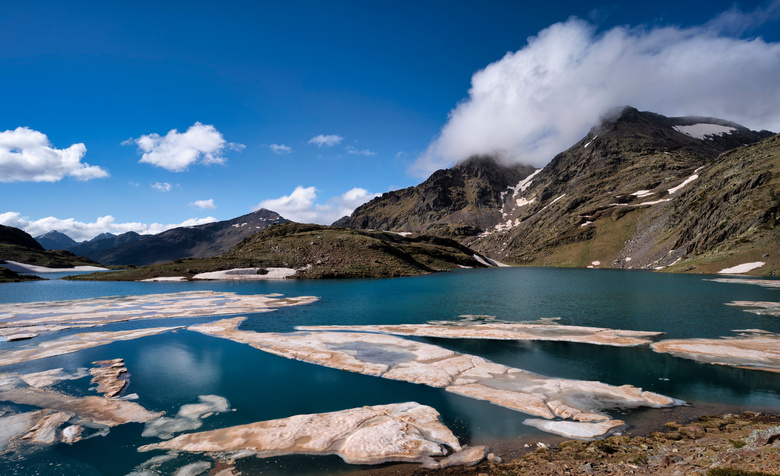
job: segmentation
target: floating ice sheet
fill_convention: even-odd
[[[104,297],[97,298],[41,302],[0,304],[0,336],[11,336],[23,333],[36,333],[44,331],[56,331],[71,328],[85,328],[132,320],[183,317],[217,316],[232,314],[266,312],[279,307],[315,302],[318,298],[309,296],[284,298],[277,294],[267,295],[244,295],[227,292],[201,291],[175,293]]]
[[[716,278],[707,280],[710,281],[722,283],[741,284],[745,284],[756,285],[768,288],[780,288],[780,280],[756,279],[730,278]]]
[[[370,332],[406,336],[503,340],[529,340],[574,342],[616,346],[634,346],[651,343],[650,337],[662,334],[661,332],[634,331],[589,327],[560,325],[552,323],[467,323],[455,321],[451,323],[348,326],[299,326],[295,328],[304,331],[331,331]]]
[[[41,342],[33,346],[8,349],[0,352],[0,366],[4,366],[34,360],[76,352],[85,349],[108,344],[114,342],[128,340],[155,335],[182,327],[159,327],[135,330],[107,332],[92,332],[76,334],[56,339]]]
[[[609,421],[610,417],[600,411],[613,408],[662,407],[683,403],[674,399],[627,385],[618,387],[598,382],[551,378],[490,362],[478,356],[457,353],[441,347],[383,334],[335,332],[260,333],[236,330],[243,318],[231,318],[208,324],[190,326],[190,330],[247,344],[261,350],[281,356],[348,371],[437,387],[461,395],[490,402],[511,409],[549,419],[558,417],[580,421]]]
[[[400,462],[421,462],[430,467],[439,467],[431,456],[444,456],[450,448],[458,454],[462,449],[457,439],[448,428],[439,421],[439,413],[433,408],[412,402],[372,406],[320,414],[298,415],[287,418],[260,422],[203,432],[181,435],[171,440],[139,447],[139,451],[168,450],[208,453],[232,453],[233,457],[254,455],[264,457],[291,454],[336,454],[350,464],[378,464],[391,461]],[[470,458],[464,458],[464,464],[484,459],[485,451],[482,447],[480,451],[469,451]]]
[[[741,332],[739,336],[716,339],[687,339],[665,340],[652,344],[652,350],[661,353],[669,353],[677,357],[685,358],[707,363],[726,365],[741,368],[774,372],[780,372],[780,335],[760,330],[746,330]]]
[[[780,302],[752,301],[735,301],[725,304],[729,305],[747,308],[744,311],[762,315],[780,316]]]

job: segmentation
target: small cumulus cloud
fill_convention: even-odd
[[[592,24],[577,18],[554,24],[530,38],[522,49],[512,52],[473,75],[467,98],[453,109],[439,135],[410,167],[409,173],[424,176],[474,154],[499,153],[513,160],[541,166],[582,138],[609,109],[627,105],[671,116],[692,115],[718,117],[737,122],[754,129],[780,130],[780,43],[767,42],[760,38],[744,39],[733,35],[780,16],[780,1],[774,0],[767,8],[745,13],[733,8],[703,26],[617,27],[601,32]]]
[[[336,135],[324,135],[320,134],[312,138],[308,142],[309,144],[313,144],[319,147],[325,146],[326,147],[331,147],[339,144],[343,141],[343,137]]]
[[[213,199],[210,199],[206,200],[197,200],[189,204],[192,206],[202,209],[214,209],[217,207],[216,206]]]
[[[354,188],[339,196],[330,198],[326,203],[317,203],[318,193],[315,187],[306,187],[298,186],[291,194],[274,199],[265,200],[260,202],[254,210],[262,208],[274,211],[286,218],[298,222],[324,224],[328,225],[344,216],[351,215],[355,208],[380,195],[375,193],[371,193],[362,188]]]
[[[100,167],[81,162],[87,151],[86,146],[82,143],[74,144],[65,149],[54,148],[45,134],[26,127],[19,127],[14,130],[7,130],[0,133],[0,182],[30,181],[35,182],[57,182],[65,177],[69,176],[81,181],[108,177],[109,173],[104,169]]]
[[[270,144],[269,147],[275,154],[289,154],[292,152],[292,148],[289,146],[281,144]]]
[[[62,219],[51,216],[35,220],[24,217],[15,212],[0,213],[0,224],[21,229],[33,236],[38,236],[54,230],[64,233],[77,241],[84,241],[103,233],[112,233],[119,234],[133,231],[142,234],[156,234],[173,228],[193,226],[215,222],[216,218],[210,217],[189,219],[177,224],[168,224],[154,223],[148,224],[137,222],[117,223],[114,217],[110,215],[97,218],[94,222],[81,222],[72,218]]]
[[[368,149],[359,150],[354,147],[350,145],[346,147],[345,151],[349,154],[356,155],[360,155],[368,157],[376,155],[376,152],[372,151]]]
[[[148,163],[175,172],[186,171],[192,164],[199,163],[204,165],[223,164],[227,161],[223,154],[228,150],[241,150],[246,147],[241,144],[227,142],[219,131],[212,125],[205,125],[197,122],[182,134],[176,129],[171,130],[164,136],[155,133],[124,141],[122,145],[136,144],[142,155],[139,163]]]
[[[161,192],[166,192],[171,190],[172,186],[170,183],[164,182],[157,182],[153,184],[151,184],[151,188]]]

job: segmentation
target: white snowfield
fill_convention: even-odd
[[[700,167],[695,170],[694,173],[680,184],[678,186],[668,189],[668,194],[673,194],[683,188],[690,183],[699,178],[698,172],[704,167]]]
[[[672,126],[675,130],[691,137],[703,140],[712,138],[717,135],[730,134],[738,130],[736,128],[732,127],[706,123],[698,123],[693,125],[681,126]]]
[[[765,265],[765,262],[751,262],[742,264],[732,267],[723,269],[718,272],[718,274],[738,274],[745,273],[750,271],[761,267]]]
[[[536,170],[531,174],[521,181],[520,181],[516,187],[508,187],[514,191],[513,196],[517,196],[517,194],[524,192],[531,184],[533,178],[544,169],[541,168]]]
[[[68,268],[52,268],[21,263],[13,261],[6,261],[5,264],[0,265],[18,273],[48,273],[71,272],[107,271],[107,268],[92,266],[79,266]]]
[[[295,274],[296,270],[292,268],[266,268],[268,272],[265,274],[256,274],[262,268],[239,268],[229,270],[201,273],[193,276],[193,279],[200,280],[256,280],[279,279],[284,279]]]

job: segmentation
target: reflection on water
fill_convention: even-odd
[[[662,338],[720,337],[735,329],[755,328],[780,333],[780,319],[748,313],[724,303],[735,301],[780,301],[780,290],[707,281],[706,277],[619,271],[503,268],[487,270],[466,270],[424,277],[381,280],[310,281],[231,283],[95,283],[60,281],[18,283],[0,286],[0,302],[27,302],[104,296],[210,290],[254,294],[282,293],[287,296],[314,295],[322,299],[310,305],[283,308],[271,313],[249,314],[241,329],[262,332],[290,332],[298,325],[419,324],[437,320],[456,321],[463,315],[489,315],[505,321],[532,321],[548,317],[560,317],[563,324],[666,332]],[[71,373],[96,361],[123,357],[131,375],[127,392],[139,394],[137,402],[152,411],[166,411],[170,417],[183,405],[196,402],[201,394],[225,396],[234,410],[203,419],[203,430],[310,413],[319,413],[369,405],[415,401],[436,408],[462,443],[496,442],[502,439],[551,439],[539,431],[521,424],[529,416],[430,387],[340,371],[274,356],[244,345],[183,330],[131,341],[117,342],[71,354],[0,368],[0,372],[32,372],[61,367]],[[560,342],[526,342],[423,338],[419,339],[457,352],[477,355],[499,363],[553,377],[600,381],[613,385],[629,384],[693,403],[693,407],[670,410],[641,410],[615,415],[640,428],[648,428],[691,410],[734,408],[780,408],[780,374],[709,365],[652,352],[647,346],[624,348]],[[0,460],[0,474],[126,474],[156,454],[137,454],[135,447],[157,440],[141,437],[142,424],[130,424],[112,428],[108,436],[41,450],[25,461]],[[236,467],[248,474],[316,474],[355,470],[335,457],[294,457],[241,460]],[[62,382],[56,388],[75,395],[94,394],[87,379]],[[183,465],[208,459],[200,456],[182,455],[160,468],[169,473]],[[99,331],[162,325],[158,322],[109,325]],[[203,322],[201,318],[167,319],[163,326]],[[0,410],[14,406],[0,402]]]

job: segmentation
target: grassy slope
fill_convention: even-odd
[[[101,266],[96,262],[86,258],[79,257],[67,251],[61,250],[55,250],[47,251],[34,249],[12,244],[0,243],[0,261],[7,260],[39,266],[55,268],[68,268],[76,266]]]
[[[218,257],[202,259],[186,259],[122,271],[77,276],[71,279],[84,280],[137,280],[158,277],[181,276],[189,278],[198,273],[236,268],[259,267],[305,268],[295,276],[302,279],[323,278],[353,278],[414,276],[464,266],[479,267],[470,250],[450,240],[423,236],[407,238],[394,234],[378,232],[365,232],[334,227],[289,223],[275,226],[247,238],[231,251]]]

